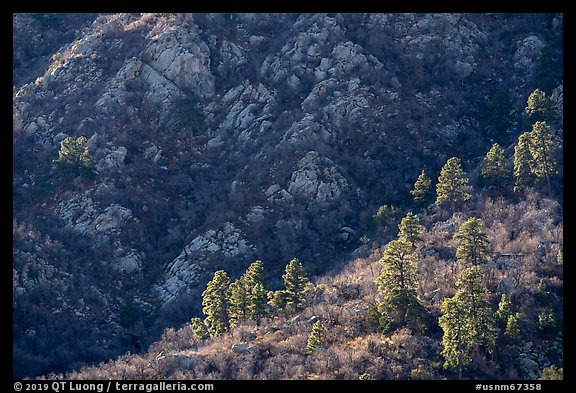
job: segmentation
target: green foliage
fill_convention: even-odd
[[[248,288],[245,283],[242,279],[239,279],[230,284],[229,314],[231,327],[237,326],[240,322],[247,319],[248,313]]]
[[[462,300],[455,296],[452,298],[447,298],[443,300],[441,307],[442,316],[437,320],[444,333],[441,342],[443,348],[441,353],[445,360],[444,369],[456,370],[460,372],[472,362],[472,353],[473,347],[471,326],[467,323],[469,317],[466,306]]]
[[[275,291],[271,291],[267,292],[268,304],[272,306],[275,311],[280,311],[285,310],[287,302],[287,294],[285,290],[279,290]]]
[[[538,304],[545,306],[549,305],[552,299],[552,295],[547,286],[545,282],[541,279],[538,283],[536,289],[534,293],[534,298]]]
[[[455,296],[464,303],[468,318],[467,322],[471,328],[473,342],[480,347],[482,347],[490,353],[492,353],[494,349],[496,337],[496,331],[492,311],[488,299],[490,294],[483,281],[483,272],[479,266],[474,266],[465,269],[461,272],[457,284],[458,291]]]
[[[512,308],[512,304],[509,298],[506,294],[502,294],[501,299],[498,306],[498,309],[495,314],[495,319],[498,324],[502,326],[506,326],[509,318],[513,313]]]
[[[563,368],[558,368],[554,365],[550,365],[552,366],[545,367],[542,371],[541,377],[537,379],[539,380],[563,380]]]
[[[92,158],[88,150],[86,137],[80,136],[75,140],[71,137],[67,137],[60,142],[59,157],[53,161],[60,173],[65,176],[74,177],[80,175],[88,178],[93,177],[94,173],[91,164]]]
[[[236,326],[240,321],[248,319],[257,320],[263,316],[265,307],[267,300],[267,294],[263,284],[264,278],[263,261],[257,260],[251,264],[243,275],[230,286],[230,322],[231,326]]]
[[[545,335],[550,335],[555,333],[557,326],[557,322],[556,318],[554,314],[551,310],[546,310],[539,313],[537,323],[538,330]]]
[[[309,337],[307,341],[307,346],[306,350],[309,355],[313,353],[322,346],[322,342],[325,332],[324,326],[319,319],[313,324],[311,332]]]
[[[196,317],[191,319],[190,328],[192,329],[194,338],[197,342],[203,341],[209,338],[210,334],[208,328],[204,322],[199,318]]]
[[[511,340],[517,340],[521,337],[520,325],[521,313],[516,313],[508,316],[508,317],[504,334],[507,339]]]
[[[298,259],[292,259],[286,267],[284,276],[282,276],[285,288],[284,292],[286,309],[287,308],[292,311],[298,311],[303,308],[305,300],[305,288],[308,281],[307,275],[301,263]]]
[[[488,299],[489,293],[483,282],[483,273],[479,266],[474,266],[461,271],[457,284],[457,291],[454,297],[444,299],[441,307],[442,315],[439,319],[439,324],[443,330],[442,353],[445,359],[444,367],[448,369],[457,370],[459,373],[470,364],[474,353],[482,349],[490,353],[494,352],[496,337],[496,332]]]
[[[408,326],[415,331],[421,331],[425,328],[424,319],[427,311],[418,298],[416,290],[400,289],[396,289],[386,294],[380,304],[380,308],[382,316],[380,319],[380,328],[384,334],[404,326]]]
[[[378,331],[380,328],[380,319],[382,315],[377,304],[371,304],[368,309],[366,315],[364,319],[365,326],[371,331]]]
[[[547,96],[545,92],[539,89],[537,89],[532,92],[528,98],[527,102],[527,106],[525,108],[525,112],[528,117],[531,121],[548,121],[553,120],[555,116],[553,107],[551,99]]]
[[[431,199],[432,195],[432,186],[431,179],[426,175],[423,169],[421,173],[415,183],[413,188],[410,192],[413,198],[414,202],[416,206],[421,207],[425,206]]]
[[[472,217],[462,224],[457,232],[455,233],[454,238],[458,243],[456,252],[456,256],[462,264],[467,265],[476,266],[487,262],[487,254],[489,243],[487,234],[484,231],[480,219]]]
[[[205,321],[211,336],[220,336],[230,328],[229,319],[230,293],[230,280],[225,271],[219,270],[215,272],[212,280],[208,282],[206,290],[202,294],[202,311],[206,316]]]
[[[514,154],[514,175],[515,181],[514,192],[521,192],[525,190],[533,185],[535,181],[535,177],[531,170],[532,160],[529,143],[530,135],[527,131],[519,136],[518,142],[515,147]]]
[[[417,276],[417,268],[413,251],[413,247],[409,241],[403,238],[389,242],[383,256],[379,262],[382,267],[380,275],[375,281],[378,285],[379,291],[385,295],[379,306],[382,316],[379,322],[380,328],[385,331],[391,330],[409,323],[420,327],[424,313],[424,309],[417,296],[418,281]]]
[[[258,321],[265,315],[265,310],[267,302],[267,292],[264,287],[262,283],[258,282],[251,289],[249,295],[248,308],[247,310],[249,319],[253,320]]]
[[[374,221],[378,229],[384,231],[388,231],[392,227],[396,225],[397,221],[401,215],[401,209],[392,205],[384,204],[379,207],[377,211],[373,216]]]
[[[549,191],[550,191],[550,176],[556,174],[556,163],[554,159],[554,145],[551,127],[545,122],[537,121],[533,126],[530,134],[529,143],[530,154],[532,159],[530,167],[531,171],[535,176],[537,180],[547,179]]]
[[[379,276],[375,281],[378,285],[379,291],[385,293],[397,290],[416,290],[418,285],[417,278],[417,269],[412,247],[410,243],[406,240],[401,238],[389,242],[383,256],[379,261],[382,268]]]
[[[417,243],[423,241],[423,228],[420,222],[418,217],[409,212],[402,220],[399,226],[399,232],[398,237],[405,240],[409,242],[414,251]]]
[[[359,380],[374,380],[374,378],[368,373],[364,373],[359,376]]]
[[[479,184],[483,187],[501,187],[507,184],[510,179],[512,174],[510,170],[507,166],[504,150],[499,144],[495,143],[485,156],[483,162],[483,166],[479,174]]]
[[[457,203],[470,199],[470,194],[466,192],[468,185],[468,180],[462,168],[460,159],[457,157],[451,157],[442,168],[438,181],[436,189],[437,193],[436,204],[440,206],[447,203],[451,204],[453,209]]]

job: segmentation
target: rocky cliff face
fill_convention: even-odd
[[[145,342],[169,322],[187,320],[197,309],[196,301],[211,271],[224,267],[235,275],[258,257],[273,275],[290,259],[298,256],[314,274],[334,267],[361,244],[362,221],[383,203],[403,204],[422,167],[434,172],[452,155],[471,161],[483,155],[494,139],[507,144],[521,131],[518,126],[526,95],[534,86],[544,50],[558,58],[562,40],[562,15],[432,14],[198,14],[117,14],[96,16],[64,44],[48,57],[36,55],[31,45],[31,69],[18,68],[13,104],[14,126],[14,218],[16,228],[30,227],[53,240],[33,247],[24,246],[33,236],[21,229],[14,247],[14,277],[15,315],[22,314],[33,298],[49,290],[54,296],[54,304],[34,311],[39,315],[65,309],[70,322],[100,323],[94,341],[104,343],[89,356],[80,357],[81,347],[55,359],[27,358],[19,352],[16,373],[28,375],[69,365],[72,360],[91,361],[127,350],[124,333],[138,334]],[[63,138],[82,135],[89,138],[88,146],[97,174],[93,180],[78,179],[63,185],[51,166]],[[511,98],[515,126],[488,137],[483,121],[495,93],[501,91]],[[41,321],[16,320],[15,347],[31,348],[44,328]],[[32,15],[13,15],[16,36],[39,30]],[[91,307],[77,301],[88,298],[96,305]],[[55,37],[49,45],[60,45]]]

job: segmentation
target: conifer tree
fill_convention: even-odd
[[[472,217],[462,224],[457,232],[455,233],[454,238],[458,243],[456,252],[456,256],[462,264],[476,266],[487,262],[487,254],[489,243],[487,234],[484,231],[480,219]]]
[[[514,151],[514,175],[515,181],[514,192],[522,192],[534,184],[535,177],[531,170],[532,162],[532,158],[530,150],[530,134],[526,132],[520,135]]]
[[[390,330],[398,326],[405,326],[408,322],[412,322],[418,326],[421,324],[424,310],[422,305],[417,296],[418,281],[417,280],[417,268],[413,251],[413,247],[409,241],[403,238],[400,238],[389,242],[383,256],[379,262],[382,267],[380,275],[375,281],[378,285],[379,291],[385,295],[379,306],[384,318],[382,321],[386,321],[387,326],[380,326],[386,330]]]
[[[551,127],[545,122],[537,121],[533,126],[530,134],[529,143],[530,154],[532,158],[532,164],[530,167],[537,180],[546,179],[549,194],[551,194],[551,186],[550,177],[556,173],[556,163],[554,159],[554,145]]]
[[[432,187],[431,180],[425,173],[424,168],[421,173],[415,182],[414,187],[410,192],[413,198],[414,202],[416,206],[421,207],[425,206],[431,198],[432,194]]]
[[[444,368],[458,371],[459,379],[462,379],[462,372],[472,361],[472,356],[473,344],[471,339],[472,335],[471,327],[467,322],[468,317],[466,307],[461,299],[455,296],[451,298],[445,298],[441,305],[442,316],[437,320],[444,333],[441,342],[443,348],[441,353],[445,360]]]
[[[398,237],[407,240],[410,244],[414,251],[417,243],[423,241],[423,228],[419,221],[418,217],[409,212],[402,220],[399,226],[399,232]]]
[[[373,216],[374,222],[378,228],[384,232],[388,232],[389,229],[396,226],[399,218],[401,217],[401,210],[397,207],[392,205],[384,204],[378,208],[376,212]]]
[[[257,320],[263,316],[265,306],[267,298],[263,283],[264,279],[263,261],[257,260],[251,264],[243,275],[230,286],[230,320],[231,326],[236,326],[240,321],[248,319]]]
[[[550,365],[552,366],[545,367],[542,371],[541,377],[537,379],[539,380],[563,380],[563,368],[558,368],[554,365]]]
[[[520,324],[521,313],[516,313],[514,314],[510,314],[507,319],[505,331],[504,333],[505,337],[511,340],[515,340],[519,339],[521,334],[520,328]]]
[[[553,107],[551,99],[547,96],[545,92],[539,89],[535,89],[530,95],[527,100],[527,105],[525,109],[525,112],[531,121],[546,121],[552,120],[554,116],[553,111]]]
[[[202,303],[203,307],[202,312],[206,315],[205,322],[211,335],[214,336],[220,336],[230,328],[229,320],[230,286],[230,280],[225,271],[219,270],[215,272],[212,280],[208,282],[206,290],[202,294]]]
[[[267,292],[261,282],[257,282],[251,289],[249,296],[248,310],[248,315],[249,319],[257,321],[258,324],[260,320],[265,314],[265,310],[267,302]]]
[[[301,263],[298,259],[292,259],[285,268],[285,274],[282,276],[283,278],[285,288],[284,292],[285,306],[291,310],[297,311],[302,309],[305,301],[305,296],[304,289],[309,280],[308,280],[307,275]]]
[[[282,311],[286,309],[287,299],[287,294],[285,290],[277,290],[275,291],[270,291],[267,293],[268,303],[273,309],[276,312]]]
[[[229,310],[230,326],[235,327],[242,321],[248,319],[248,314],[249,296],[248,291],[250,290],[243,279],[241,277],[233,282],[230,287]]]
[[[437,192],[436,204],[439,206],[449,202],[453,210],[458,202],[469,200],[471,196],[466,191],[468,184],[468,180],[462,168],[460,160],[458,157],[451,157],[443,167],[440,174],[436,188]]]
[[[445,359],[445,368],[458,371],[460,378],[462,370],[471,363],[473,354],[482,350],[493,354],[496,340],[496,332],[488,298],[489,293],[483,283],[483,274],[479,265],[462,270],[457,285],[457,291],[454,297],[444,299],[441,307],[442,315],[439,319],[439,324],[444,332],[442,342],[443,349],[442,354]]]
[[[457,291],[456,295],[464,304],[468,318],[467,322],[471,328],[472,336],[471,338],[474,344],[490,353],[494,351],[496,336],[495,322],[488,298],[490,293],[483,282],[483,272],[479,266],[472,266],[461,271],[457,284]]]
[[[483,166],[479,174],[479,179],[482,186],[493,187],[499,187],[504,185],[508,181],[511,176],[511,173],[506,164],[506,159],[504,153],[504,149],[498,144],[496,142],[484,157]]]
[[[191,323],[190,326],[193,332],[193,334],[194,338],[198,341],[202,341],[210,337],[210,332],[209,334],[208,328],[203,321],[199,318],[196,317],[191,319]]]
[[[321,348],[324,335],[325,331],[324,327],[320,320],[317,320],[313,325],[310,335],[307,341],[307,353],[310,354],[314,353],[317,349]]]
[[[525,190],[526,188],[534,185],[536,181],[546,180],[549,194],[551,193],[551,176],[556,174],[556,163],[554,159],[554,145],[552,131],[549,125],[545,122],[537,121],[533,126],[531,131],[522,133],[519,137],[517,145],[515,147],[514,163],[515,191],[517,192]]]
[[[382,268],[380,275],[375,281],[378,285],[379,290],[383,293],[390,292],[396,289],[403,290],[415,290],[417,287],[417,270],[412,248],[410,242],[405,239],[401,238],[389,242],[383,256],[379,261]]]
[[[58,159],[53,161],[58,167],[62,173],[73,176],[80,175],[92,176],[91,162],[92,158],[88,150],[86,137],[80,136],[75,140],[71,137],[67,137],[60,142],[60,148],[58,154]]]
[[[495,314],[495,319],[500,325],[505,326],[509,318],[512,314],[512,304],[509,298],[506,294],[502,294],[501,299],[498,305],[498,309]]]

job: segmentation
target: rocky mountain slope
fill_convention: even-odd
[[[494,140],[508,147],[522,130],[522,113],[528,94],[537,86],[547,86],[549,95],[562,81],[562,14],[129,14],[99,15],[14,14],[13,115],[13,214],[14,376],[32,376],[51,371],[64,371],[149,345],[165,327],[184,322],[199,312],[199,296],[212,272],[222,267],[236,277],[256,258],[265,260],[273,287],[287,261],[294,257],[306,262],[313,276],[344,265],[352,250],[358,252],[371,235],[369,222],[377,207],[385,203],[404,206],[410,198],[409,190],[423,167],[436,173],[451,155],[463,158],[467,170],[475,168]],[[85,135],[95,171],[93,178],[63,179],[53,166],[62,140]],[[505,124],[494,112],[496,96],[508,97]]]

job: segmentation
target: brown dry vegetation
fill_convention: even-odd
[[[368,257],[353,260],[342,270],[319,278],[308,295],[307,307],[299,314],[264,319],[259,323],[245,322],[221,337],[195,343],[190,326],[166,330],[160,340],[149,347],[147,353],[136,355],[128,354],[95,367],[88,367],[67,375],[51,375],[49,378],[91,379],[356,379],[365,372],[376,379],[438,379],[456,377],[442,368],[441,343],[442,331],[437,324],[441,299],[453,295],[459,268],[455,260],[455,244],[451,237],[468,216],[476,215],[482,219],[490,240],[491,257],[486,267],[486,283],[490,291],[493,310],[497,309],[501,293],[505,290],[511,296],[513,305],[523,312],[521,340],[513,342],[505,339],[500,331],[498,353],[492,358],[478,356],[466,378],[520,378],[523,374],[514,357],[523,343],[530,341],[537,347],[562,338],[561,329],[545,334],[536,329],[538,316],[543,310],[551,310],[562,326],[562,265],[557,264],[557,255],[563,244],[562,214],[558,202],[531,193],[516,203],[501,198],[478,197],[465,213],[455,213],[444,220],[445,212],[425,212],[421,218],[425,228],[423,247],[419,251],[419,295],[428,312],[427,327],[419,333],[407,326],[386,334],[378,333],[365,321],[369,306],[380,300],[375,280],[381,270],[378,262],[384,248],[374,248]],[[326,331],[321,348],[311,355],[306,353],[306,342],[315,318],[321,319]],[[254,347],[253,351],[238,353],[231,348],[235,343],[244,343]],[[555,364],[562,363],[562,353],[549,352],[549,361]],[[542,287],[539,282],[545,283],[546,295],[541,295]],[[510,283],[506,290],[503,282]]]

